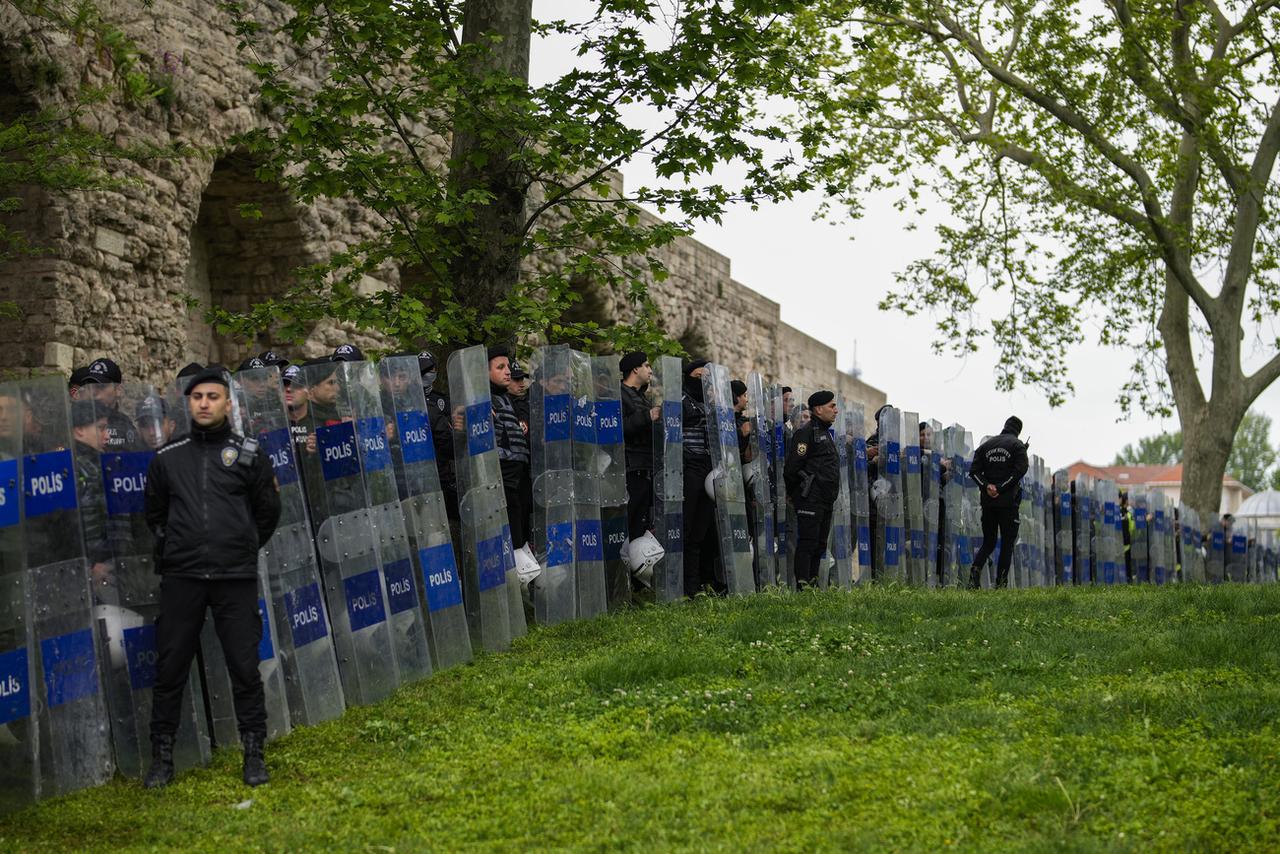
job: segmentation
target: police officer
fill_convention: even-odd
[[[620,393],[623,425],[628,505],[628,541],[635,541],[652,528],[654,423],[660,418],[661,408],[650,404],[645,395],[653,373],[646,354],[635,350],[620,358],[619,367],[622,378]]]
[[[838,412],[834,393],[828,390],[814,392],[808,399],[810,420],[802,426],[797,426],[788,448],[784,469],[784,476],[788,499],[795,509],[797,521],[797,541],[794,561],[796,582],[812,584],[816,582],[821,559],[826,549],[832,523],[832,510],[839,493],[840,473],[839,453],[833,426]]]
[[[524,550],[530,561],[532,556],[529,540],[532,503],[531,457],[526,427],[519,419],[507,393],[510,377],[510,351],[504,344],[488,347],[489,376],[496,444],[503,478],[513,549]]]
[[[112,360],[107,358],[99,358],[90,363],[81,381],[77,399],[91,398],[107,418],[106,440],[102,449],[103,453],[113,453],[144,450],[144,445],[133,421],[118,408],[122,394],[121,384],[123,380],[121,368]]]
[[[1021,482],[1028,469],[1027,446],[1018,439],[1022,426],[1021,420],[1014,415],[1006,420],[1002,433],[985,441],[976,449],[969,473],[981,489],[981,498],[983,541],[971,568],[970,589],[979,588],[980,572],[995,550],[997,533],[1000,541],[996,588],[1007,586],[1008,575],[1019,530],[1019,505],[1021,498]]]
[[[263,754],[267,722],[264,692],[258,668],[258,649],[263,628],[258,608],[258,549],[268,541],[278,522],[281,506],[270,463],[254,440],[243,438],[231,430],[230,375],[216,364],[193,376],[185,388],[192,428],[187,435],[162,447],[150,464],[146,484],[146,517],[156,539],[157,571],[161,574],[159,615],[156,626],[157,662],[151,721],[153,760],[144,784],[152,789],[172,782],[174,740],[191,662],[197,648],[207,609],[211,609],[232,682],[233,696],[244,755],[243,780],[253,787],[269,780]]]

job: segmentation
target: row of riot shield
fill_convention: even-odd
[[[743,465],[743,474],[753,546],[755,584],[758,589],[763,590],[778,583],[775,529],[774,478],[774,462],[777,457],[773,447],[774,435],[773,399],[782,393],[777,387],[767,387],[759,373],[753,372],[747,378],[747,396],[746,421],[748,425],[747,444],[749,460]]]
[[[839,491],[833,507],[831,528],[828,546],[831,562],[828,572],[820,574],[819,583],[821,587],[836,587],[847,589],[852,586],[854,577],[854,559],[852,501],[849,465],[852,446],[848,434],[848,419],[846,401],[839,397],[837,407],[837,420],[833,425],[839,461]]]
[[[708,436],[713,468],[712,479],[715,508],[715,521],[720,547],[719,564],[724,585],[731,596],[755,592],[756,586],[747,497],[743,476],[740,447],[740,430],[738,426],[728,371],[724,366],[710,363],[703,376],[703,393],[708,415]]]

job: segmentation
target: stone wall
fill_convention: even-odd
[[[252,76],[239,64],[230,22],[216,5],[202,0],[169,0],[150,9],[128,0],[111,12],[155,66],[150,72],[171,88],[172,98],[140,108],[104,104],[89,120],[116,141],[190,147],[200,155],[121,164],[117,173],[124,183],[109,191],[48,194],[26,191],[22,208],[6,221],[29,234],[47,251],[0,265],[0,300],[18,303],[21,320],[0,320],[0,371],[63,371],[102,355],[113,357],[130,377],[162,383],[188,361],[219,360],[233,365],[248,353],[276,344],[266,329],[250,344],[216,335],[201,316],[207,304],[238,310],[284,290],[298,266],[321,261],[375,232],[377,217],[357,204],[337,200],[299,206],[280,188],[255,178],[252,161],[228,148],[231,136],[271,121],[259,108]],[[659,253],[670,275],[650,288],[666,330],[692,351],[727,365],[737,377],[752,371],[808,389],[828,386],[874,409],[884,394],[837,371],[835,350],[780,321],[780,306],[732,277],[730,258],[695,240],[682,237]],[[58,66],[65,81],[104,79],[93,57],[55,33],[31,40],[30,23],[0,5],[0,113],[57,102],[68,93],[36,83],[40,62]],[[386,345],[379,337],[322,323],[314,329],[301,355],[319,355],[348,339],[364,347]],[[631,310],[623,295],[584,285],[584,303],[600,322],[627,322]],[[315,56],[299,57],[284,46],[268,60],[292,64],[301,86],[321,75]],[[399,286],[399,271],[388,268],[366,284],[371,289]],[[283,19],[284,9],[269,0],[254,7],[264,20]],[[447,155],[447,139],[427,147],[431,164],[442,166]],[[256,206],[261,216],[246,219],[240,206]],[[28,40],[41,46],[35,55],[21,47]],[[614,175],[614,191],[622,194],[622,178]]]

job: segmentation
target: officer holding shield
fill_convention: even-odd
[[[150,464],[146,485],[146,518],[156,537],[157,570],[161,576],[159,617],[156,626],[157,668],[151,722],[153,760],[144,784],[152,789],[172,782],[174,741],[191,662],[198,646],[206,609],[212,610],[216,629],[231,677],[237,721],[244,750],[243,780],[252,787],[268,781],[263,751],[268,726],[263,686],[258,668],[262,623],[258,608],[258,550],[272,537],[282,508],[269,460],[254,441],[231,431],[230,375],[223,367],[211,366],[192,377],[185,389],[191,421],[190,433],[162,447]]]

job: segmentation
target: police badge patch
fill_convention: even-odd
[[[808,445],[805,443],[799,443],[797,446],[797,456],[803,456],[807,453]]]
[[[227,467],[233,466],[239,455],[239,449],[233,446],[229,446],[222,449],[221,454],[222,463]]]

